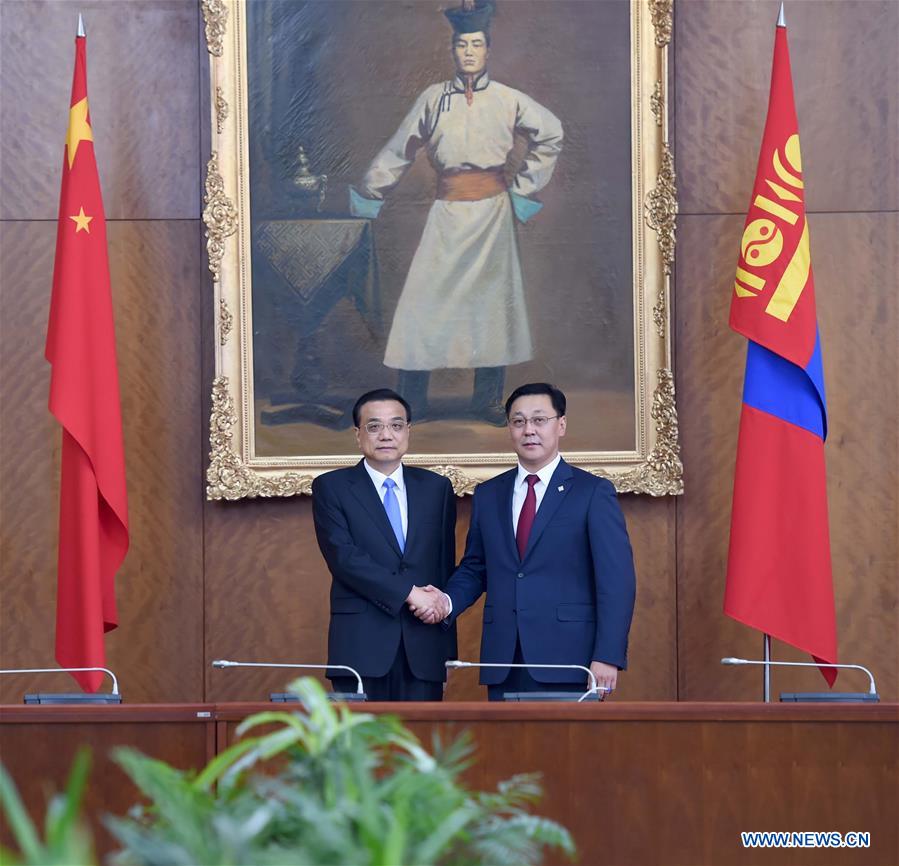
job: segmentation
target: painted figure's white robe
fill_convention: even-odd
[[[523,93],[483,76],[476,82],[472,104],[468,105],[460,78],[426,88],[399,128],[372,163],[358,192],[376,208],[367,215],[376,215],[385,193],[397,184],[412,163],[422,145],[437,173],[503,168],[517,132],[528,138],[528,154],[508,193],[476,201],[434,201],[394,315],[383,362],[387,367],[410,370],[504,366],[528,361],[533,355],[512,211],[524,220],[542,206],[529,198],[549,183],[564,138],[561,123],[551,112]]]

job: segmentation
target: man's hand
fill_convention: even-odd
[[[449,615],[449,606],[443,592],[432,585],[424,587],[413,586],[412,590],[406,600],[412,613],[422,621],[428,624],[434,624],[440,622]]]
[[[594,675],[598,686],[607,688],[609,691],[599,693],[601,700],[608,696],[615,688],[617,684],[618,669],[616,666],[597,661],[592,661],[590,665],[590,669]],[[588,681],[588,687],[591,685]]]

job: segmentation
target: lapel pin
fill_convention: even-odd
[[[559,492],[563,492],[565,488],[564,489],[564,485],[561,485],[557,488]]]

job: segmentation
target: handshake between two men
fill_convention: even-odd
[[[362,394],[352,409],[356,442],[364,457],[358,464],[324,473],[313,481],[313,514],[318,542],[333,578],[328,644],[330,665],[350,665],[359,672],[370,700],[442,700],[446,658],[456,651],[456,634],[442,623],[462,615],[486,592],[481,640],[481,683],[487,686],[489,700],[501,700],[507,692],[581,691],[585,685],[579,669],[587,666],[599,685],[614,690],[619,670],[626,667],[627,640],[635,597],[635,574],[626,525],[612,483],[567,463],[558,451],[567,427],[565,394],[549,383],[530,383],[514,389],[504,406],[510,440],[518,465],[478,485],[474,493],[465,555],[455,564],[456,497],[448,479],[425,468],[402,464],[410,440],[411,408],[404,396],[384,388]],[[410,613],[429,627],[422,630],[397,613],[403,589]],[[331,676],[336,691],[350,691],[356,685]],[[572,666],[537,664],[558,659],[571,660]]]
[[[451,609],[448,597],[439,589],[431,585],[423,587],[414,586],[406,600],[409,609],[418,619],[427,624],[435,624],[441,622],[449,616]]]

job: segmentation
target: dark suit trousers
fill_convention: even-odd
[[[427,681],[416,678],[410,669],[402,637],[401,637],[396,656],[388,673],[381,677],[363,677],[363,686],[369,701],[441,701],[443,697],[443,683]],[[358,683],[354,677],[330,677],[334,691],[345,692],[356,692]]]
[[[586,681],[588,676],[584,673],[584,685],[568,683],[545,683],[539,682],[532,677],[529,670],[522,668],[511,668],[507,677],[504,681],[498,684],[488,686],[488,697],[490,701],[502,701],[504,693],[533,692],[565,692],[582,693],[587,690]],[[516,646],[512,663],[521,664],[525,661],[521,650],[520,639],[516,639]]]

